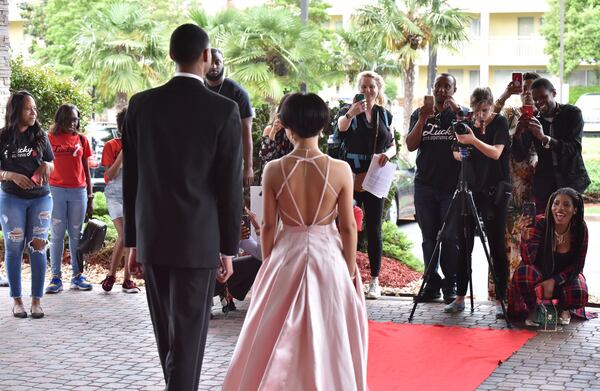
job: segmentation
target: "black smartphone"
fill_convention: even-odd
[[[246,229],[248,233],[250,233],[251,227],[250,219],[248,214],[243,214],[242,217],[242,229]],[[244,235],[244,239],[247,239],[249,236]]]
[[[535,202],[530,201],[523,203],[523,215],[529,218],[529,226],[533,226],[535,224],[536,212],[536,206]]]
[[[354,98],[354,102],[356,102],[361,101],[365,99],[365,95],[361,93],[357,93],[359,94],[356,94]]]

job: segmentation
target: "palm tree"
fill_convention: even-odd
[[[145,10],[130,3],[113,3],[102,9],[92,17],[82,23],[83,27],[77,37],[77,57],[76,64],[86,72],[86,84],[94,87],[101,97],[108,100],[116,96],[116,109],[126,106],[128,95],[146,88],[165,79],[169,72],[166,51],[163,45],[165,41],[163,32],[159,24],[148,18]]]
[[[393,54],[386,48],[385,43],[380,40],[374,40],[362,34],[353,27],[347,31],[341,31],[337,32],[338,38],[336,42],[341,53],[341,61],[338,60],[348,79],[352,82],[359,72],[367,70],[374,71],[383,75],[400,75],[402,70]]]
[[[466,40],[465,27],[462,23],[448,23],[448,19],[454,21],[456,15],[460,14],[459,10],[450,7],[446,4],[446,0],[438,0],[442,5],[437,11],[429,8],[430,0],[404,0],[401,8],[394,0],[379,0],[378,3],[360,8],[354,16],[355,22],[361,34],[373,40],[382,42],[389,51],[395,54],[402,67],[404,79],[404,126],[408,129],[414,95],[415,71],[415,62],[420,54],[420,51],[432,43],[435,48],[451,46],[459,41]]]
[[[211,37],[211,44],[223,50],[230,77],[241,83],[249,92],[253,98],[262,100],[274,105],[285,92],[298,90],[301,82],[306,82],[309,90],[316,90],[327,82],[340,77],[341,72],[330,63],[328,51],[324,47],[328,47],[328,41],[321,30],[310,24],[303,25],[296,14],[287,9],[276,6],[260,6],[247,9],[242,13],[230,9],[213,17],[208,17],[201,11],[195,10],[189,15],[197,24],[206,29]]]
[[[433,0],[432,3],[431,13],[428,14],[429,18],[428,24],[431,28],[432,34],[431,38],[428,43],[429,59],[428,68],[427,83],[428,93],[430,93],[437,70],[437,51],[439,47],[449,48],[453,50],[457,50],[457,44],[467,40],[466,30],[465,27],[471,18],[458,9],[453,8],[449,5],[447,0]]]

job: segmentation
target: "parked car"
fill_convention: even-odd
[[[409,220],[414,219],[415,214],[414,199],[414,185],[415,167],[403,156],[399,155],[396,162],[397,166],[396,177],[394,182],[396,185],[396,193],[389,209],[386,215],[386,219],[397,224],[403,220]],[[327,147],[327,153],[334,158],[338,158],[341,141],[332,135],[328,136]]]
[[[88,160],[92,182],[93,191],[104,191],[105,186],[104,177],[104,167],[100,165],[102,158],[102,154],[105,143],[114,138],[118,137],[117,127],[116,124],[110,123],[99,123],[90,123],[86,129],[85,134],[88,138],[93,153]]]
[[[388,220],[397,224],[404,220],[411,220],[415,217],[414,194],[414,186],[415,166],[408,161],[404,156],[399,155],[396,162],[397,166],[395,185],[396,183],[396,193],[387,214],[387,220]]]
[[[584,133],[595,133],[600,134],[600,93],[586,93],[579,97],[575,104],[582,112],[584,123]]]

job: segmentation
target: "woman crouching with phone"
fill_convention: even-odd
[[[355,176],[354,181],[354,196],[357,206],[364,208],[365,214],[368,248],[368,253],[372,278],[367,295],[367,299],[378,299],[381,295],[378,278],[381,266],[382,248],[382,220],[384,200],[364,190],[362,184],[372,159],[376,159],[379,164],[383,166],[396,155],[396,147],[391,126],[392,114],[383,107],[385,103],[383,78],[375,72],[366,71],[360,73],[357,78],[360,94],[356,95],[353,104],[340,110],[338,121],[338,128],[343,136],[344,142],[347,152],[345,159],[350,165]]]
[[[473,112],[471,126],[465,124],[466,134],[456,134],[458,150],[453,154],[457,160],[464,160],[464,176],[472,193],[476,206],[484,225],[489,242],[490,251],[497,280],[496,293],[496,317],[501,318],[504,314],[500,300],[506,297],[508,268],[504,244],[504,230],[510,190],[508,164],[508,151],[506,147],[509,141],[508,122],[506,118],[494,113],[494,103],[491,89],[485,88],[475,88],[470,98],[470,105]],[[465,235],[459,234],[459,255],[457,267],[457,298],[445,307],[444,311],[451,313],[463,311],[465,307],[464,303],[470,274],[471,255],[474,242],[474,220],[472,215],[465,219],[456,214],[460,228],[459,233],[465,232]]]

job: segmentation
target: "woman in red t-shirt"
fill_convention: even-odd
[[[54,124],[49,131],[49,138],[55,158],[55,168],[50,178],[50,188],[53,199],[51,247],[50,251],[52,279],[46,289],[46,293],[59,293],[63,288],[61,270],[61,264],[64,246],[64,234],[68,231],[72,270],[71,289],[88,290],[92,289],[92,284],[88,282],[79,269],[76,250],[78,246],[84,221],[86,215],[91,216],[93,209],[93,196],[88,161],[92,153],[89,143],[86,137],[79,133],[80,123],[80,112],[74,105],[66,104],[59,107],[54,119]]]
[[[131,279],[128,259],[129,251],[124,251],[123,214],[122,164],[123,159],[121,137],[109,141],[104,145],[101,164],[105,167],[105,172],[104,177],[106,184],[104,192],[106,199],[109,214],[113,222],[118,234],[113,250],[110,270],[106,277],[102,282],[102,289],[107,292],[111,291],[116,279],[116,273],[118,265],[123,255],[125,255],[124,270],[124,278],[122,286],[122,291],[128,293],[136,293],[140,290]],[[123,127],[127,108],[123,108],[117,115],[117,126],[120,136],[123,131]]]

